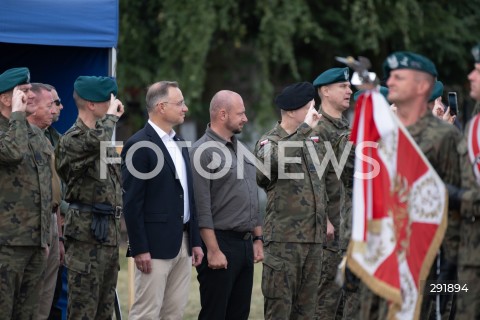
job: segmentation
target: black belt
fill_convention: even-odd
[[[245,240],[250,240],[252,236],[251,232],[241,232],[230,230],[215,230],[215,233],[221,236],[223,236],[240,239]]]
[[[69,204],[69,208],[76,209],[80,211],[81,212],[91,212],[93,208],[93,205],[86,204],[82,203],[74,202]],[[123,212],[123,208],[121,206],[117,206],[113,207],[112,205],[112,209],[114,213],[113,215],[115,219],[120,219],[121,216]]]
[[[189,227],[189,222],[188,222],[184,224],[183,225],[183,231],[188,231]]]

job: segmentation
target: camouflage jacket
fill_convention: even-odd
[[[427,112],[423,117],[414,124],[407,127],[407,129],[426,157],[444,183],[448,183],[456,186],[460,186],[460,158],[457,149],[458,144],[461,142],[462,136],[459,130],[454,126],[433,116],[431,112]],[[456,263],[458,255],[460,216],[459,211],[449,210],[448,215],[448,224],[442,246],[447,260],[453,263]]]
[[[327,247],[335,248],[346,249],[349,239],[349,233],[346,229],[351,223],[346,222],[347,218],[347,209],[352,207],[346,204],[351,203],[353,178],[354,156],[354,148],[350,148],[351,152],[348,155],[347,161],[338,177],[331,160],[326,168],[326,191],[328,199],[328,204],[326,209],[328,218],[335,228],[335,239],[326,243]],[[344,117],[338,119],[332,117],[320,109],[322,117],[318,124],[313,130],[318,133],[322,132],[331,146],[338,163],[339,163],[344,150],[349,142],[350,130],[348,120]],[[348,211],[350,215],[351,211]]]
[[[121,184],[119,164],[106,164],[101,161],[101,142],[110,142],[112,138],[114,127],[119,118],[113,115],[106,115],[103,119],[98,120],[94,129],[88,128],[79,117],[75,124],[61,138],[55,150],[57,172],[67,186],[65,200],[71,204],[76,203],[85,204],[91,206],[98,203],[109,204],[114,207],[122,205]],[[90,230],[92,219],[91,211],[80,212],[70,206],[65,219],[65,236],[86,242],[97,243]],[[108,241],[103,245],[117,245],[119,234],[119,220],[112,217],[109,222]],[[105,155],[111,159],[120,157],[114,149],[109,144]],[[106,177],[101,177],[101,166],[106,167],[105,173]]]
[[[264,233],[265,241],[308,243],[323,243],[326,219],[325,210],[326,201],[325,182],[324,175],[317,172],[316,168],[318,168],[325,153],[323,139],[312,135],[313,131],[306,123],[302,123],[294,133],[288,135],[278,122],[275,127],[264,135],[256,144],[255,153],[258,159],[263,163],[268,157],[271,161],[270,174],[269,178],[257,168],[257,184],[267,192],[267,206],[264,221]],[[279,143],[286,142],[298,142],[302,143],[302,147],[284,147],[285,154],[279,156]],[[285,174],[303,174],[303,178],[299,179],[286,178]],[[300,163],[291,163],[296,160],[287,157],[296,157]],[[289,163],[284,163],[285,159]]]
[[[457,149],[461,157],[461,181],[461,187],[466,191],[462,194],[461,213],[462,219],[460,229],[460,239],[458,264],[464,266],[480,266],[480,185],[477,183],[472,164],[469,158],[467,142],[470,123],[466,127],[465,132],[467,136],[462,140]]]
[[[0,218],[0,245],[23,246],[37,246],[46,247],[50,238],[49,231],[52,208],[52,177],[51,164],[53,153],[53,149],[41,130],[35,126],[31,126],[26,120],[24,112],[12,112],[10,120],[0,115],[0,174],[1,178],[0,191],[0,204],[2,211]]]

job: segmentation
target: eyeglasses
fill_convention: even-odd
[[[186,106],[186,104],[184,100],[182,100],[178,102],[172,102],[164,101],[159,103],[162,103],[173,104],[177,106],[178,107]]]
[[[53,102],[56,106],[60,106],[61,104],[61,99],[59,98],[57,99],[52,101],[52,104]]]

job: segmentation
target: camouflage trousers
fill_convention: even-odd
[[[348,267],[345,270],[345,281],[344,285],[342,289],[342,297],[340,302],[337,307],[336,320],[351,320],[359,318],[360,306],[360,288],[359,290],[360,281],[350,270]]]
[[[457,294],[457,299],[456,318],[454,318],[458,320],[469,319],[480,319],[480,288],[479,284],[480,276],[480,267],[466,266],[459,266],[458,273],[459,284],[463,287],[464,283],[469,291],[462,291]]]
[[[32,319],[37,312],[41,287],[41,280],[45,271],[48,253],[47,249],[39,247],[4,246],[0,246],[0,317],[3,319]]]
[[[387,319],[388,311],[388,305],[387,301],[376,294],[371,290],[362,282],[361,282],[359,286],[360,292],[360,311],[358,319],[363,320],[382,320]]]
[[[359,313],[360,309],[360,293],[357,291],[352,291],[344,289],[342,291],[342,301],[339,305],[339,308],[337,308],[337,312],[336,319],[348,320],[352,320],[358,318]]]
[[[341,301],[342,289],[335,281],[336,274],[343,255],[341,250],[336,249],[324,248],[322,255],[322,268],[320,282],[318,289],[318,297],[317,308],[315,314],[315,319],[328,320],[334,320],[337,311],[337,307]]]
[[[97,245],[78,241],[70,238],[67,241],[67,247],[65,257],[65,265],[68,270],[68,296],[67,317],[72,320],[83,319],[96,319],[100,320],[111,319],[113,315],[115,291],[116,287],[119,268],[119,252],[118,246],[105,246],[98,244]]]
[[[322,245],[313,243],[288,243],[270,242],[265,245],[264,250],[263,272],[262,277],[262,292],[264,296],[264,315],[266,320],[273,319],[277,320],[286,319],[301,319],[310,320],[314,318],[317,301],[317,293],[320,280],[321,268]]]

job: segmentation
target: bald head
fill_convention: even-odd
[[[224,133],[225,137],[240,133],[244,125],[248,120],[245,113],[245,109],[242,97],[238,93],[227,90],[223,90],[216,93],[212,99],[210,105],[210,114],[211,126],[214,131],[218,133]]]
[[[212,99],[210,105],[210,117],[212,121],[220,115],[220,110],[225,110],[228,114],[232,107],[232,105],[240,100],[243,105],[243,100],[239,94],[235,92],[227,90],[223,90],[216,93]]]

